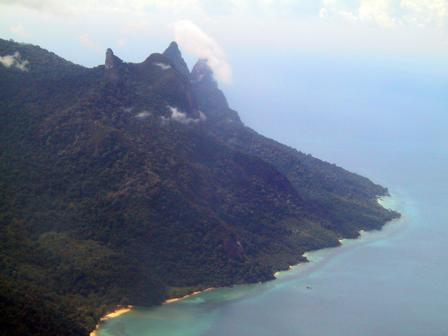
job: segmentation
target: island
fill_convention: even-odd
[[[89,335],[103,316],[117,309],[132,306],[152,306],[208,288],[272,280],[275,273],[305,260],[303,252],[339,245],[339,239],[357,237],[360,230],[376,230],[400,214],[378,205],[377,197],[389,194],[387,189],[365,178],[261,135],[243,123],[237,112],[231,109],[206,60],[202,59],[189,71],[176,42],[172,42],[163,53],[153,53],[141,63],[125,63],[108,48],[104,65],[88,68],[70,62],[38,46],[0,39],[0,55],[5,61],[0,64],[0,300],[3,332],[8,335]]]

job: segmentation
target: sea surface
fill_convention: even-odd
[[[418,76],[410,74],[401,82],[394,82],[394,90],[388,90],[384,100],[374,99],[368,94],[350,101],[335,93],[341,103],[334,102],[332,111],[323,108],[307,115],[291,114],[286,108],[276,112],[279,130],[283,119],[284,131],[276,133],[266,120],[258,124],[257,130],[303,150],[366,176],[390,189],[391,197],[382,200],[383,204],[402,213],[402,218],[389,223],[380,231],[363,233],[359,240],[344,240],[341,247],[307,253],[310,263],[293,266],[290,271],[277,274],[278,279],[267,283],[217,289],[174,303],[150,309],[139,309],[107,321],[100,326],[98,336],[274,336],[281,335],[302,336],[448,336],[448,134],[446,89],[428,87],[429,79],[418,85]],[[256,111],[250,111],[242,118],[255,125]],[[346,97],[356,95],[356,84]],[[324,124],[331,116],[336,122]],[[369,108],[363,109],[359,100],[363,101]],[[235,108],[244,110],[243,103]]]

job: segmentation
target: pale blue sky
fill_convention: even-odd
[[[105,48],[110,47],[129,61],[141,61],[151,52],[163,49],[169,40],[178,39],[188,57],[208,56],[214,59],[214,66],[220,81],[231,83],[232,67],[230,59],[237,56],[239,51],[254,52],[275,49],[282,53],[300,50],[322,54],[339,54],[345,56],[354,54],[383,55],[408,58],[413,57],[440,59],[448,57],[448,1],[444,0],[251,0],[85,0],[72,1],[51,0],[0,0],[0,37],[35,43],[46,47],[73,61],[84,65],[93,66],[102,62]]]

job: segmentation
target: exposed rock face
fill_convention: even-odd
[[[106,77],[109,81],[114,82],[118,81],[121,76],[120,76],[122,68],[123,62],[121,59],[114,55],[112,49],[108,48],[106,52],[105,65],[105,71]]]
[[[220,123],[233,123],[242,124],[238,113],[229,108],[229,105],[225,96],[218,86],[217,82],[214,77],[212,70],[205,59],[200,59],[195,65],[192,70],[191,77],[191,83],[195,97],[195,100],[201,110],[206,111],[208,117],[213,121]]]
[[[208,64],[208,63],[207,59],[199,59],[193,68],[191,74],[191,79],[192,83],[198,84],[199,83],[213,87],[217,87],[217,83],[215,79],[214,78],[213,72]]]
[[[189,78],[190,73],[187,65],[182,57],[181,53],[176,42],[173,41],[163,53],[172,63],[175,69],[181,73],[185,77]]]
[[[124,63],[123,62],[121,59],[114,55],[112,49],[108,48],[106,52],[105,67],[107,69],[111,69],[115,68],[120,64]]]

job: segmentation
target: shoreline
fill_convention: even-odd
[[[338,239],[339,245],[332,247],[325,247],[315,250],[306,251],[302,255],[306,260],[288,266],[288,268],[284,270],[280,270],[273,273],[275,280],[280,279],[281,275],[289,274],[293,271],[298,267],[314,262],[309,256],[313,253],[329,249],[335,249],[346,246],[348,242],[353,241],[362,241],[366,234],[374,232],[380,232],[384,230],[385,226],[396,221],[403,217],[400,212],[398,217],[385,222],[380,229],[376,230],[376,229],[369,230],[361,229],[358,231],[359,235],[355,238],[342,238]],[[387,194],[387,195],[376,196],[376,201],[379,205],[385,209],[390,210],[397,212],[397,210],[389,203],[395,204],[395,199],[393,195]]]
[[[113,311],[107,314],[100,318],[100,320],[93,331],[91,332],[90,332],[89,336],[97,336],[97,332],[100,326],[101,322],[114,318],[118,317],[125,314],[129,312],[134,308],[132,305],[130,305],[123,307],[119,307]]]
[[[298,267],[313,262],[308,257],[310,253],[327,249],[325,247],[317,250],[305,251],[302,255],[306,260],[288,266],[288,269],[284,270],[280,270],[273,273],[274,279],[263,282],[275,281],[279,279],[281,274],[289,273],[293,271]],[[107,320],[121,316],[133,310],[133,306],[130,305],[125,307],[120,307],[100,318],[100,320],[96,326],[95,330],[90,333],[89,336],[96,336],[101,323]],[[206,292],[225,287],[211,287],[205,289],[196,291],[182,296],[167,299],[160,304],[163,305],[179,302]],[[362,239],[362,236],[366,233],[383,230],[386,225],[400,218],[402,214],[397,218],[394,218],[384,223],[380,230],[365,230],[363,229],[359,230],[359,236],[355,238],[342,238],[338,239],[340,245],[331,248],[343,247],[347,241],[356,241]],[[381,196],[377,196],[376,201],[382,207],[388,210],[397,211],[387,204],[387,200],[392,200],[393,204],[393,195],[383,195]]]
[[[166,300],[161,304],[163,305],[172,303],[184,300],[189,298],[200,294],[206,292],[211,291],[215,289],[214,287],[210,287],[203,290],[195,291],[189,294],[184,295],[184,296],[172,298]]]
[[[121,316],[133,310],[135,306],[129,305],[125,307],[119,307],[115,310],[101,317],[99,321],[94,330],[90,332],[89,336],[97,336],[97,332],[102,322]],[[184,295],[184,296],[167,299],[160,304],[162,305],[169,304],[187,299],[205,292],[211,291],[215,289],[214,287],[210,287],[202,290],[192,292],[192,293]]]

